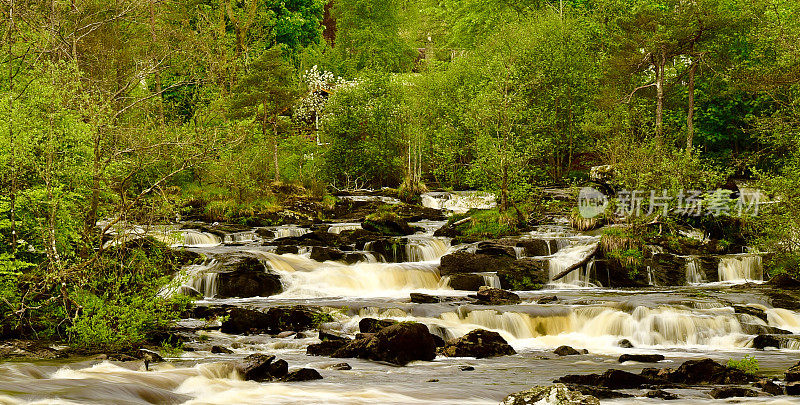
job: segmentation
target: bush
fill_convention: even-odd
[[[753,356],[746,355],[740,360],[729,359],[727,363],[727,367],[739,370],[747,374],[754,375],[759,371],[759,363],[757,359]]]

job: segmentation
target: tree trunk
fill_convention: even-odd
[[[687,129],[687,133],[686,154],[689,155],[692,153],[694,130],[693,120],[694,116],[694,104],[695,82],[695,77],[697,64],[693,61],[689,72],[688,95]]]
[[[14,26],[14,0],[10,0],[8,16],[9,20],[7,39],[7,51],[9,90],[8,104],[9,112],[9,118],[8,123],[10,147],[10,167],[12,172],[10,196],[10,210],[12,253],[15,261],[16,259],[17,240],[16,223],[16,211],[15,213],[16,203],[17,186],[16,165],[16,141],[14,131],[14,88],[13,59],[12,38]]]
[[[662,50],[660,58],[657,62],[656,71],[656,85],[657,93],[656,116],[656,134],[657,142],[659,146],[663,144],[663,113],[664,91],[664,75],[666,60],[665,50]]]
[[[155,82],[157,95],[158,93],[158,111],[159,123],[163,125],[165,121],[162,87],[162,81],[160,73],[160,68],[156,67],[155,70]],[[149,4],[151,37],[154,44],[156,43],[158,37],[157,36],[155,24],[155,14],[153,4],[154,0],[151,0]],[[154,56],[153,61],[154,66],[158,65],[159,61]]]
[[[279,162],[279,158],[278,154],[279,150],[278,139],[278,127],[277,123],[278,117],[276,114],[273,121],[273,157],[275,174],[274,179],[276,182],[280,181]]]
[[[502,163],[502,174],[501,197],[501,202],[500,211],[505,212],[508,208],[509,204],[508,191],[508,166],[507,161],[504,156]]]

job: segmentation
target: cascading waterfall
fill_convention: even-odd
[[[762,256],[756,255],[743,254],[741,255],[731,255],[721,257],[718,268],[719,281],[727,282],[748,281],[763,281],[763,275]]]
[[[276,239],[290,237],[298,237],[306,234],[307,233],[311,232],[308,228],[304,228],[292,225],[282,226],[270,228],[275,234],[274,238]]]
[[[213,298],[217,293],[217,283],[218,273],[211,271],[219,263],[215,260],[209,260],[201,264],[197,264],[186,266],[176,277],[173,282],[163,288],[159,293],[160,296],[169,297],[179,293],[184,293],[192,290],[202,293],[205,298]]]
[[[240,233],[229,234],[225,235],[224,243],[241,243],[252,242],[256,240],[256,236],[255,232],[238,232]]]
[[[432,261],[437,260],[447,253],[449,247],[449,241],[444,238],[425,236],[412,236],[414,237],[409,237],[405,249],[407,261],[412,262]]]
[[[405,296],[412,290],[450,290],[440,277],[438,271],[438,262],[400,263],[377,263],[363,262],[351,265],[334,262],[320,263],[303,256],[290,254],[280,255],[263,252],[253,251],[253,253],[259,255],[266,264],[280,275],[285,287],[282,297],[335,296]]]
[[[697,284],[706,282],[706,277],[699,258],[696,256],[690,256],[686,258],[686,279],[687,283],[692,284]]]
[[[459,192],[432,192],[422,194],[422,205],[429,208],[449,211],[455,213],[465,213],[471,209],[490,209],[495,207],[496,203],[494,194],[476,191],[463,191]]]

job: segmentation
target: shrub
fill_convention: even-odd
[[[727,363],[727,367],[739,370],[747,374],[754,375],[759,371],[759,363],[757,359],[753,356],[746,355],[740,360],[729,359]]]

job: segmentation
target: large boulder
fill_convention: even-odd
[[[644,376],[631,373],[626,371],[614,369],[610,369],[602,374],[568,375],[560,378],[556,381],[561,383],[603,387],[611,389],[625,389],[638,388],[653,383],[651,379]]]
[[[396,324],[398,323],[398,321],[387,319],[364,318],[359,321],[359,331],[362,333],[376,333],[382,329]]]
[[[235,364],[235,369],[240,376],[245,380],[260,381],[268,381],[274,378],[272,374],[270,374],[272,363],[275,359],[276,356],[258,353],[249,355]]]
[[[237,334],[250,333],[269,333],[276,334],[285,331],[300,331],[314,328],[323,314],[317,311],[300,306],[271,308],[265,313],[255,310],[235,307],[231,309],[226,320],[221,324],[221,331],[225,333]]]
[[[381,256],[386,262],[395,263],[406,261],[406,247],[408,240],[404,238],[392,238],[390,239],[380,239],[368,242],[364,246],[364,250],[368,251]]]
[[[321,246],[316,246],[311,249],[310,259],[321,262],[328,261],[342,260],[345,256],[345,253],[337,249]]]
[[[539,289],[549,281],[549,274],[544,262],[533,259],[517,259],[504,255],[489,255],[460,251],[443,256],[440,261],[439,271],[441,275],[445,276],[457,274],[491,272],[496,272],[501,283],[501,287],[505,289],[522,290]]]
[[[717,387],[710,391],[709,394],[712,398],[717,399],[723,399],[735,397],[755,397],[759,396],[758,392],[754,390],[748,388],[742,387]]]
[[[555,384],[551,386],[537,386],[525,391],[510,394],[501,401],[501,405],[527,405],[536,404],[559,405],[599,405],[600,403],[598,399],[594,397],[585,395],[577,391],[572,390],[563,384]]]
[[[265,325],[269,322],[269,318],[265,313],[255,310],[235,307],[230,309],[228,313],[228,318],[223,322],[220,329],[222,333],[236,334],[259,333],[265,331]]]
[[[511,305],[520,303],[520,297],[516,294],[512,292],[500,289],[487,287],[484,286],[479,289],[477,293],[477,297],[480,303],[492,305]]]
[[[449,276],[449,286],[455,290],[472,291],[478,291],[481,287],[485,285],[485,281],[483,275],[479,274],[465,273],[467,274],[453,274]]]
[[[476,329],[459,338],[453,339],[447,342],[441,350],[442,354],[449,357],[470,357],[483,358],[517,354],[516,352],[507,342],[502,336],[495,332],[489,331],[482,329]]]
[[[308,345],[306,353],[307,355],[318,356],[332,356],[338,351],[347,345],[352,341],[349,340],[324,340],[319,343]]]
[[[294,382],[315,380],[323,378],[318,371],[313,369],[307,368],[303,368],[291,372],[281,379],[286,382]]]
[[[744,384],[752,381],[756,378],[737,369],[727,367],[711,359],[687,360],[676,370],[669,374],[669,380],[676,383],[693,384]]]
[[[786,383],[796,382],[800,381],[800,362],[799,362],[789,368],[785,373],[785,379]]]
[[[395,215],[377,215],[375,216],[368,216],[362,224],[362,228],[367,231],[379,233],[388,236],[403,236],[413,234],[416,230],[408,225],[406,221]]]
[[[254,256],[242,254],[235,254],[223,258],[214,270],[218,273],[216,297],[218,298],[268,296],[279,294],[284,290],[279,276],[268,271],[262,262]]]
[[[353,341],[335,353],[332,357],[356,357],[379,361],[383,361],[399,365],[404,365],[414,360],[432,361],[436,355],[436,344],[427,327],[423,324],[412,322],[403,322],[383,328],[375,334]]]

